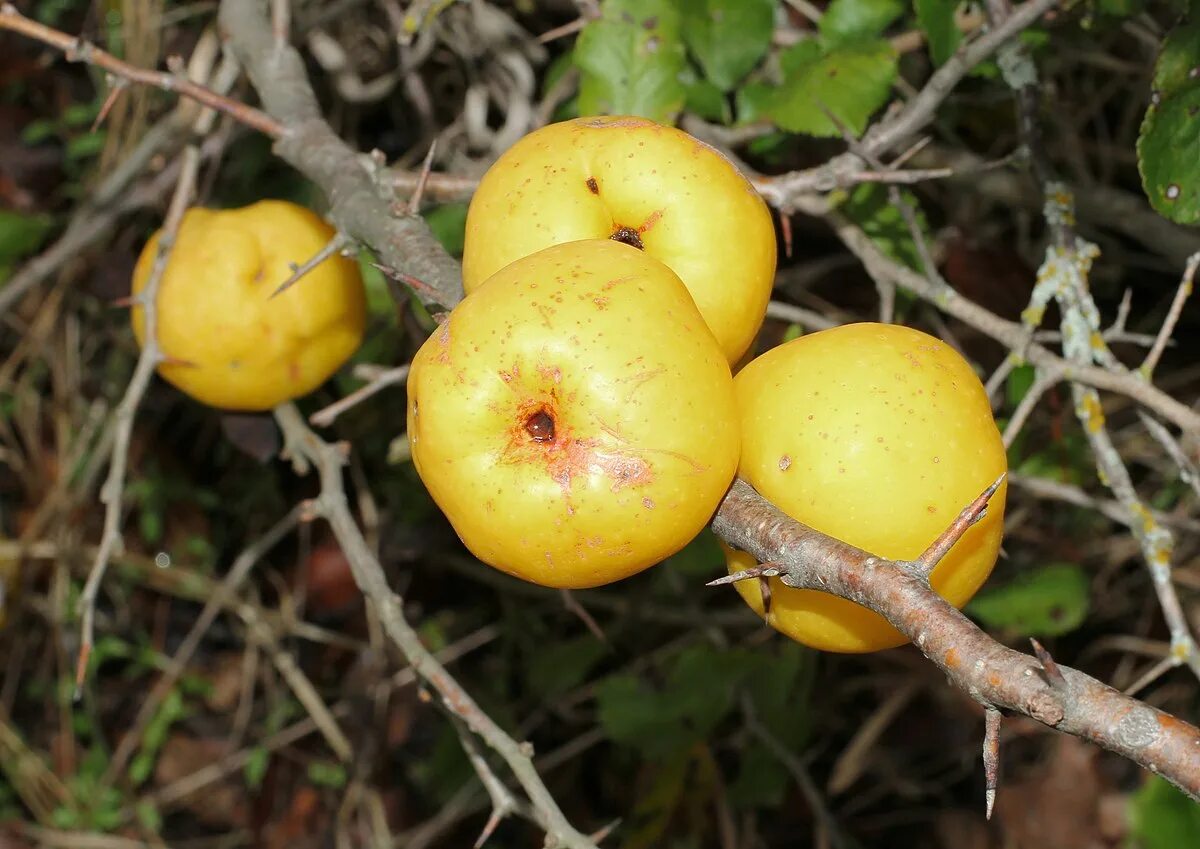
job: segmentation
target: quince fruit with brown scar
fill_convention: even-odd
[[[463,264],[464,285],[468,293],[508,263],[554,244],[584,239],[609,238],[630,244],[670,267],[685,284],[729,362],[736,363],[752,343],[762,323],[773,286],[776,267],[776,238],[769,210],[751,183],[719,152],[681,130],[638,117],[586,117],[549,125],[524,137],[500,157],[485,174],[469,208]]]
[[[743,442],[738,474],[793,519],[871,553],[894,560],[915,560],[955,519],[961,511],[1007,470],[1006,452],[982,384],[968,363],[949,345],[920,331],[897,325],[858,323],[806,335],[768,351],[748,364],[735,379]],[[904,644],[906,638],[881,616],[846,599],[816,590],[790,588],[771,577],[768,624],[803,644],[832,652],[868,652]],[[1002,484],[988,503],[986,515],[960,538],[931,573],[931,587],[955,607],[965,605],[987,579],[997,558],[1002,538],[1006,484]],[[734,585],[750,606],[762,616],[764,608],[759,581],[750,579]],[[726,549],[730,573],[754,567],[752,555]]]
[[[408,380],[408,432],[413,462],[431,495],[468,548],[481,560],[507,573],[541,585],[565,588],[593,587],[627,577],[680,550],[706,525],[734,478],[740,437],[732,381],[727,361],[679,278],[666,266],[630,246],[606,239],[558,244],[507,265],[460,303],[415,355]]]
[[[309,393],[331,376],[360,346],[366,322],[366,294],[356,261],[337,254],[325,259],[277,297],[273,293],[293,275],[293,266],[306,263],[326,246],[336,231],[312,211],[292,203],[271,200],[236,209],[191,208],[185,213],[155,298],[158,343],[166,359],[157,369],[162,377],[201,403],[228,410],[261,411]],[[132,293],[137,296],[147,285],[156,258],[160,235],[156,232],[144,247],[133,273]],[[145,311],[136,304],[132,311],[133,328],[139,344],[145,344]]]

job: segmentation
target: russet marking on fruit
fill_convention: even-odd
[[[599,195],[599,188],[597,180],[593,176],[586,179],[586,185],[590,192],[595,195]]]

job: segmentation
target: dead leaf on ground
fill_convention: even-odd
[[[1057,736],[1046,761],[1019,781],[1006,784],[1002,779],[996,802],[995,818],[1004,836],[1004,849],[1114,849],[1122,845],[1127,829],[1124,817],[1126,801],[1100,769],[1100,750],[1075,738],[1063,735]]]

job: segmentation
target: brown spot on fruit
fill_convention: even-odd
[[[549,443],[555,440],[555,426],[553,417],[544,409],[536,412],[528,417],[525,422],[525,429],[535,442],[542,443]]]
[[[781,472],[786,472],[790,467],[792,463],[790,456],[785,454],[781,456],[778,463],[778,467]]]
[[[654,509],[655,505],[654,501],[647,497],[642,499],[643,506],[647,509]]]
[[[633,228],[623,226],[616,229],[609,239],[629,245],[640,250],[644,250],[644,245],[637,230]]]
[[[597,182],[594,177],[589,177],[586,181],[587,187],[592,194],[597,195],[599,194],[599,187]]]

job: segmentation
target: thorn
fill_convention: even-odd
[[[739,571],[706,583],[706,586],[717,586],[729,584],[752,578],[761,578],[778,577],[784,572],[776,563],[765,563],[749,569]]]
[[[985,720],[985,733],[982,756],[984,765],[986,789],[985,793],[986,817],[989,821],[992,815],[997,791],[999,772],[999,735],[1001,723],[1001,715],[998,709],[990,705],[986,707]]]
[[[141,294],[119,297],[110,301],[110,307],[115,308],[130,308],[136,306],[144,306],[145,302]]]
[[[917,560],[911,562],[912,570],[921,577],[927,579],[932,570],[969,529],[985,516],[988,503],[1005,479],[1007,473],[1002,473],[994,482],[969,504],[965,507],[951,524],[922,554]]]
[[[619,818],[614,820],[589,836],[589,839],[594,843],[599,844],[610,835],[621,822],[622,820]]]
[[[769,578],[764,575],[758,578],[761,597],[763,604],[763,615],[764,623],[770,625],[770,617],[772,601],[772,597]]]
[[[569,589],[561,589],[561,594],[565,608],[579,618],[596,638],[608,645],[606,635],[592,616],[582,605]]]
[[[412,195],[408,201],[407,212],[410,217],[415,216],[419,214],[422,199],[431,170],[437,144],[436,137],[431,144],[422,165],[417,184]]]
[[[500,822],[505,816],[505,812],[494,807],[488,820],[479,836],[474,844],[474,849],[480,849],[486,842],[498,826]]]
[[[1066,680],[1058,666],[1048,651],[1035,638],[1029,638],[1035,654],[1045,673],[1049,684],[1054,687],[1066,686]]]
[[[292,286],[316,267],[342,249],[351,240],[339,230],[314,256],[301,265],[289,263],[293,273],[271,293],[267,300],[274,299]]]
[[[90,131],[94,133],[104,121],[122,91],[127,87],[128,83],[124,78],[116,77],[112,75],[106,75],[110,86],[109,91],[96,117],[91,126]]]
[[[888,165],[889,170],[898,170],[914,156],[928,145],[932,140],[932,136],[924,136],[918,140]]]
[[[77,659],[76,669],[75,684],[72,696],[73,702],[78,703],[82,700],[83,687],[86,677],[87,668],[93,646],[89,642],[81,645],[79,655]]]
[[[436,295],[436,290],[428,284],[413,276],[397,270],[389,266],[377,263],[372,263],[373,268],[374,267],[390,278],[397,280],[407,285],[412,289],[419,294]]]
[[[160,353],[157,358],[157,361],[160,366],[174,366],[192,368],[198,367],[198,364],[192,361]]]
[[[793,233],[791,217],[791,212],[788,210],[780,210],[780,216],[781,232],[783,238],[785,257],[789,259],[792,257],[793,249]]]

